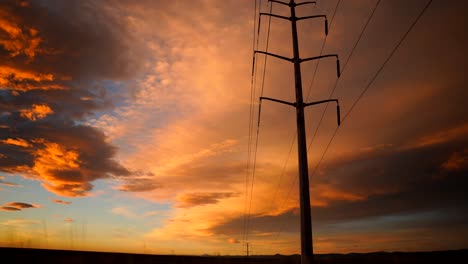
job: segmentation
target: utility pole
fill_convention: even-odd
[[[260,100],[268,100],[292,106],[296,108],[297,133],[298,147],[299,186],[300,190],[301,248],[301,264],[311,264],[313,261],[313,250],[312,231],[311,212],[309,186],[308,165],[304,111],[305,107],[312,105],[334,101],[337,105],[337,109],[338,125],[340,125],[340,112],[337,98],[308,103],[304,103],[303,98],[301,71],[301,63],[307,61],[328,57],[336,57],[337,61],[337,75],[340,76],[340,63],[336,54],[324,55],[302,59],[300,58],[297,28],[296,22],[300,20],[315,18],[325,18],[325,34],[328,34],[328,21],[326,15],[320,15],[301,17],[297,17],[295,12],[296,6],[315,3],[315,1],[310,1],[298,3],[292,0],[288,3],[274,0],[269,0],[269,2],[281,4],[290,7],[290,17],[266,13],[260,13],[259,21],[262,15],[265,15],[287,20],[291,22],[293,50],[293,58],[289,58],[271,53],[260,51],[253,51],[259,53],[271,56],[288,61],[293,63],[294,67],[295,91],[297,101],[293,103],[267,97],[260,97]]]
[[[246,256],[249,257],[249,243],[246,243]]]

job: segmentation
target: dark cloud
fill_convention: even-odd
[[[23,209],[28,208],[35,208],[37,207],[31,204],[20,202],[12,202],[5,205],[7,206],[14,207]]]
[[[5,204],[2,206],[0,208],[5,211],[21,211],[22,209],[37,208],[39,206],[26,203],[20,202],[11,202],[6,204]]]
[[[136,55],[135,45],[136,41],[129,32],[125,18],[119,16],[118,10],[114,10],[106,3],[90,1],[60,1],[50,0],[48,1],[33,1],[27,6],[18,5],[16,1],[7,1],[1,5],[2,13],[8,16],[9,21],[20,28],[23,35],[32,35],[27,32],[32,29],[39,31],[33,35],[40,40],[37,46],[25,45],[23,50],[34,49],[34,56],[28,56],[28,51],[16,54],[4,47],[2,53],[12,57],[11,64],[19,64],[26,69],[40,69],[44,72],[50,72],[57,75],[67,76],[73,79],[118,79],[127,78],[136,73],[140,64]],[[27,65],[23,65],[24,57],[36,57]]]
[[[2,206],[1,205],[0,210],[9,211],[21,211],[21,209],[19,208],[6,206]]]
[[[189,208],[191,207],[204,205],[211,204],[215,204],[219,202],[219,200],[238,196],[238,194],[231,192],[214,192],[212,193],[204,192],[202,193],[190,193],[184,194],[177,199],[178,204],[175,206],[182,208]]]
[[[249,231],[251,234],[268,233],[277,232],[280,230],[283,232],[300,232],[300,225],[298,211],[296,207],[295,209],[289,210],[283,213],[276,215],[251,215],[249,218]],[[227,221],[211,228],[208,230],[210,233],[219,234],[230,236],[236,236],[242,234],[246,223],[244,217],[241,216]]]
[[[468,186],[468,181],[464,176],[468,171],[468,166],[459,160],[466,158],[466,149],[468,149],[468,139],[462,134],[448,142],[441,142],[430,145],[408,148],[391,147],[380,149],[356,156],[330,162],[323,170],[323,176],[315,177],[314,181],[329,185],[333,188],[350,191],[367,197],[367,199],[350,202],[336,202],[329,207],[314,208],[316,219],[325,221],[345,220],[428,210],[449,207],[468,202],[468,196],[465,191]],[[311,192],[313,193],[315,185],[311,184]]]
[[[75,125],[68,122],[60,123],[47,120],[34,122],[26,121],[16,124],[15,129],[0,129],[0,138],[8,138],[14,136],[30,143],[31,147],[25,147],[8,144],[0,144],[0,150],[6,157],[0,159],[1,169],[6,172],[17,173],[25,173],[30,176],[45,180],[42,186],[59,195],[70,196],[84,196],[92,189],[91,181],[102,178],[106,178],[112,175],[128,175],[129,173],[126,169],[112,159],[116,152],[116,148],[108,144],[103,133],[95,128],[83,125]]]
[[[86,118],[101,110],[112,106],[115,92],[118,86],[135,75],[141,62],[135,51],[142,49],[129,31],[124,19],[118,16],[119,10],[105,4],[91,1],[38,1],[23,5],[16,1],[7,1],[0,4],[0,88],[0,165],[0,171],[20,174],[42,180],[45,188],[59,195],[68,196],[85,196],[93,189],[91,182],[97,179],[130,174],[126,169],[113,159],[117,149],[107,142],[105,135],[98,129],[85,124]]]
[[[468,217],[464,207],[468,200],[468,180],[465,176],[468,172],[467,160],[468,139],[463,133],[448,140],[431,141],[434,144],[420,145],[414,145],[407,147],[383,146],[332,161],[327,164],[320,175],[313,178],[310,189],[313,200],[317,195],[316,186],[326,185],[331,190],[343,190],[364,197],[363,199],[349,200],[332,199],[327,201],[326,206],[312,206],[312,217],[315,226],[323,227],[332,226],[362,221],[364,223],[373,219],[392,218],[405,220],[384,222],[387,228],[408,228],[420,225],[435,230],[440,230],[455,225],[461,228],[468,228],[465,221]],[[280,229],[284,232],[299,232],[298,208],[293,208],[277,215],[251,215],[250,220],[251,232],[256,233],[276,232]],[[238,235],[243,232],[244,224],[244,217],[239,217],[213,227],[209,231],[217,234]],[[413,215],[424,215],[418,218]],[[425,213],[432,217],[425,217]]]

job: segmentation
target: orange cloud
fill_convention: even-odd
[[[75,221],[71,218],[65,218],[64,221],[70,223]]]
[[[317,206],[319,207],[328,206],[330,202],[335,201],[348,201],[352,202],[362,200],[366,197],[351,192],[347,192],[339,189],[335,187],[328,185],[321,184],[313,186],[313,192],[318,193],[312,197],[312,206]]]
[[[413,143],[407,145],[405,148],[418,148],[448,142],[466,136],[468,133],[468,122],[459,126],[455,127],[439,132],[424,136],[418,139]]]
[[[42,138],[34,138],[27,141],[30,145],[25,149],[26,143],[20,140],[5,139],[3,143],[9,143],[0,145],[7,153],[0,160],[2,164],[1,170],[10,173],[18,173],[25,177],[35,179],[42,181],[42,186],[51,192],[58,195],[70,197],[87,196],[94,186],[90,183],[96,179],[109,177],[109,174],[116,175],[128,175],[129,171],[111,159],[115,149],[111,146],[107,145],[103,140],[103,135],[97,131],[87,127],[73,127],[83,133],[67,130],[76,133],[73,135],[64,133],[61,131],[54,131],[57,142],[52,142]]]
[[[0,48],[1,52],[0,73],[0,86],[2,101],[1,106],[3,114],[0,126],[2,134],[0,141],[0,172],[16,173],[28,178],[42,181],[42,186],[55,194],[72,197],[87,195],[93,187],[91,181],[111,175],[128,175],[129,171],[113,160],[117,150],[97,128],[85,125],[85,118],[97,109],[102,109],[111,105],[111,99],[106,96],[107,85],[94,85],[102,80],[119,81],[134,75],[140,62],[126,43],[137,44],[131,39],[131,35],[123,26],[114,31],[116,23],[107,23],[112,15],[110,10],[104,10],[105,5],[96,5],[96,10],[88,8],[86,3],[64,3],[65,16],[57,16],[53,11],[38,3],[19,1],[8,1],[0,5]],[[89,24],[89,20],[82,15],[86,13],[90,15],[99,14],[96,18],[106,22]],[[70,80],[79,80],[71,85]],[[121,65],[133,65],[130,67],[121,67]]]
[[[46,81],[52,81],[55,79],[54,75],[50,73],[44,74],[31,71],[21,70],[16,68],[5,66],[0,66],[0,84],[5,85],[7,84],[9,79],[13,79],[17,81],[33,81],[37,82]]]
[[[45,181],[42,185],[48,190],[59,195],[72,196],[81,196],[92,188],[83,178],[82,172],[80,172],[80,165],[79,154],[74,150],[70,150],[63,146],[56,143],[46,142],[44,144],[44,148],[37,150],[35,154],[36,157],[32,171],[38,174]],[[72,177],[59,176],[60,173],[67,175],[68,174]]]
[[[68,88],[60,84],[53,83],[56,79],[55,75],[51,73],[41,73],[28,70],[24,70],[7,66],[0,65],[0,85],[2,88],[17,91],[42,90],[64,90]]]
[[[20,26],[11,20],[11,16],[8,20],[4,18],[5,12],[0,12],[0,32],[3,30],[4,34],[0,34],[0,44],[3,48],[9,52],[10,57],[15,57],[21,54],[26,55],[29,59],[33,59],[37,53],[41,53],[42,51],[39,46],[42,40],[38,35],[38,30],[34,28],[30,27],[21,28]]]
[[[455,171],[460,170],[466,168],[468,168],[468,149],[464,149],[463,151],[453,153],[451,157],[445,162],[440,167],[448,171]]]
[[[79,168],[79,159],[78,161],[79,154],[75,151],[71,150],[67,150],[66,147],[60,145],[56,143],[44,142],[45,148],[37,150],[35,164],[33,170],[37,172],[42,175],[47,175],[47,171],[58,169],[65,170],[74,169]]]
[[[52,201],[59,204],[63,204],[68,205],[72,203],[73,202],[67,201],[65,201],[57,199],[53,199]]]
[[[20,138],[6,138],[8,139],[0,140],[1,143],[8,144],[17,146],[24,147],[26,148],[31,146],[31,144],[25,140]]]
[[[36,105],[38,104],[33,104],[31,109],[22,109],[20,110],[21,116],[22,117],[26,118],[32,121],[35,121],[43,118],[55,112],[46,104],[42,104]]]

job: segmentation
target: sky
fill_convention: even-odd
[[[295,101],[293,64],[257,53],[252,79],[253,48],[292,58],[291,30],[289,21],[262,16],[259,28],[257,12],[269,12],[270,4],[265,0],[90,1],[26,0],[0,0],[0,246],[164,254],[203,254],[244,255],[247,241],[252,254],[300,254],[298,180],[295,114],[293,107],[263,101],[257,138],[258,97],[262,95],[291,102]],[[337,79],[335,60],[329,58],[302,63],[303,92],[306,102],[339,98],[343,121],[337,131],[335,108],[321,105],[307,107],[305,116],[309,167],[314,253],[450,250],[468,248],[468,109],[466,105],[468,27],[466,2],[454,0],[433,0],[415,25],[410,28],[429,0],[332,0],[297,6],[297,16],[327,15],[330,33],[325,37],[323,18],[298,21],[300,56],[306,58],[326,54],[338,54],[341,64],[341,77]],[[275,4],[271,8],[274,14],[289,16],[288,7]]]

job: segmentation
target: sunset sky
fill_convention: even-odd
[[[256,55],[253,136],[249,141],[252,57],[257,30],[254,0],[114,0],[110,1],[0,0],[0,246],[168,254],[245,254],[245,242],[249,243],[252,254],[300,254],[298,181],[295,112],[292,107],[270,102],[263,102],[257,149],[255,145],[258,103],[264,73],[263,95],[287,101],[295,101],[292,63],[269,57],[264,72],[264,55]],[[303,91],[307,102],[327,99],[335,86],[333,97],[339,99],[344,120],[327,149],[336,128],[335,107],[328,107],[318,130],[313,136],[326,105],[307,107],[306,116],[314,249],[315,253],[442,250],[468,248],[468,89],[467,85],[468,5],[463,0],[433,0],[382,70],[378,71],[430,0],[319,0],[317,4],[297,7],[298,16],[327,14],[330,27],[322,54],[339,54],[343,75],[337,81],[335,60],[330,58],[302,63]],[[325,40],[323,18],[297,22],[301,57],[318,56]],[[292,58],[291,28],[288,21],[272,18],[267,51]],[[266,50],[268,18],[262,17],[257,49]],[[274,4],[272,9],[275,14],[289,16],[288,7]],[[258,0],[256,12],[269,12],[270,4],[265,0]],[[252,163],[256,148],[255,173]],[[357,46],[353,49],[369,19]]]

